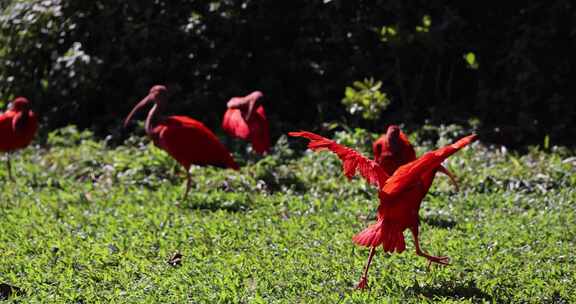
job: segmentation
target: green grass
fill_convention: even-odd
[[[10,298],[6,303],[216,303],[220,302],[241,303],[415,303],[430,302],[459,303],[494,302],[576,303],[576,178],[574,162],[564,161],[572,154],[563,150],[547,153],[533,149],[521,156],[477,143],[450,158],[448,165],[459,178],[462,190],[456,194],[445,176],[438,175],[420,213],[422,218],[421,239],[423,248],[433,254],[450,256],[452,266],[427,269],[425,259],[415,256],[410,235],[406,232],[407,252],[391,255],[377,254],[370,272],[370,291],[354,292],[369,250],[355,246],[350,238],[373,221],[377,202],[375,190],[359,179],[349,182],[343,177],[338,159],[328,153],[294,153],[303,150],[303,140],[290,139],[291,149],[283,138],[271,156],[261,159],[250,157],[239,172],[209,168],[193,168],[194,188],[186,202],[179,199],[183,190],[184,176],[174,161],[143,139],[132,138],[125,145],[114,148],[70,128],[51,134],[46,147],[31,147],[12,157],[17,183],[7,182],[5,169],[0,169],[0,182],[3,188],[0,204],[0,282],[20,287],[25,293]],[[341,142],[368,150],[365,131],[356,136],[339,134]],[[167,261],[176,251],[183,255],[181,266],[170,266]],[[245,153],[237,153],[237,159],[246,159]],[[420,152],[433,147],[425,143]]]

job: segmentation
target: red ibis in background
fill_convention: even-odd
[[[378,210],[376,223],[353,237],[353,241],[357,244],[371,248],[368,260],[357,288],[362,289],[367,288],[367,276],[369,267],[377,247],[381,245],[385,252],[403,252],[405,248],[404,231],[410,229],[414,239],[416,254],[425,258],[431,263],[447,265],[449,261],[449,257],[429,255],[421,250],[419,240],[419,209],[422,201],[429,189],[442,161],[465,146],[476,140],[476,135],[470,135],[459,140],[455,143],[425,154],[419,158],[401,166],[390,177],[382,166],[350,148],[340,145],[333,141],[311,132],[290,132],[289,136],[303,137],[310,140],[308,147],[312,150],[329,150],[337,154],[342,161],[344,173],[348,178],[352,178],[357,172],[371,184],[378,187],[380,204]]]
[[[35,114],[30,108],[30,103],[28,99],[24,97],[17,97],[11,104],[6,112],[0,115],[0,151],[7,152],[7,167],[10,180],[14,180],[11,172],[10,153],[16,150],[24,148],[30,144],[36,133],[38,128],[38,122]]]
[[[260,91],[255,91],[248,95],[243,97],[234,97],[229,100],[227,104],[227,109],[223,117],[222,128],[231,136],[239,138],[246,141],[250,141],[253,149],[256,153],[261,154],[268,152],[270,145],[269,125],[266,116],[264,108],[261,103],[261,99],[263,95]]]
[[[387,130],[387,132],[378,138],[373,144],[373,148],[374,160],[385,170],[388,175],[392,175],[396,169],[400,166],[416,159],[416,154],[414,149],[405,133],[403,133],[397,125],[390,125]],[[458,192],[458,184],[454,176],[451,172],[441,165],[440,166],[439,172],[446,174],[450,179]]]
[[[192,164],[201,166],[209,165],[237,170],[239,168],[230,153],[226,148],[218,139],[215,134],[202,123],[186,116],[162,116],[161,114],[165,107],[169,96],[169,92],[165,85],[155,85],[150,90],[148,95],[137,104],[126,118],[123,125],[127,126],[134,114],[140,109],[149,103],[155,103],[149,112],[145,124],[145,129],[155,145],[164,150],[186,169],[187,177],[186,189],[183,197],[186,198],[190,189],[191,179],[189,169]]]

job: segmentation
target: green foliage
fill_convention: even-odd
[[[85,78],[89,75],[83,71],[77,71],[77,62],[89,61],[89,55],[74,56],[82,51],[80,42],[75,42],[75,48],[71,50],[68,49],[71,45],[69,32],[77,26],[65,18],[62,3],[58,0],[33,0],[29,1],[8,1],[12,4],[7,6],[0,16],[0,82],[5,83],[0,90],[0,95],[5,98],[10,99],[17,95],[26,95],[37,101],[45,90],[60,90],[62,95],[67,97],[70,90],[76,89],[80,83],[86,82]]]
[[[69,128],[52,133],[52,144],[46,148],[30,147],[12,157],[17,183],[8,183],[5,169],[0,169],[0,182],[3,186],[0,215],[0,282],[20,287],[25,293],[10,298],[6,303],[80,303],[105,302],[128,303],[299,303],[379,303],[386,302],[419,303],[465,303],[496,302],[575,303],[576,254],[574,250],[576,237],[574,154],[552,146],[550,154],[536,148],[523,155],[510,153],[506,149],[474,144],[450,158],[446,164],[458,177],[462,190],[456,193],[446,177],[438,175],[422,206],[422,247],[433,254],[445,254],[451,257],[451,266],[428,269],[426,261],[415,255],[410,235],[406,232],[407,250],[404,254],[383,255],[380,250],[375,256],[369,278],[371,289],[366,292],[353,291],[369,251],[354,245],[350,238],[375,220],[376,191],[358,178],[348,182],[343,175],[340,162],[333,154],[304,152],[297,160],[292,149],[298,140],[292,138],[275,146],[276,153],[255,161],[250,161],[238,172],[213,168],[192,168],[193,190],[187,201],[180,200],[185,178],[173,160],[143,138],[130,138],[125,145],[114,148]],[[410,135],[428,143],[414,142],[420,153],[436,145],[425,133],[447,138],[466,131],[452,125]],[[336,140],[369,152],[369,141],[377,135],[358,129],[352,133],[337,133]],[[182,262],[173,266],[166,262],[177,252],[182,255]],[[66,143],[65,136],[75,138]]]
[[[383,42],[387,42],[397,37],[397,30],[395,26],[382,26],[379,31],[380,39]]]
[[[424,15],[422,18],[422,24],[418,26],[416,26],[416,31],[418,32],[422,32],[426,33],[429,32],[432,22],[430,15]]]
[[[382,118],[381,123],[358,121],[360,126],[399,123],[418,125],[429,119],[434,123],[464,123],[472,117],[482,122],[491,141],[509,144],[523,143],[540,144],[543,137],[549,133],[553,142],[571,142],[576,135],[574,124],[576,109],[570,84],[575,75],[570,44],[576,25],[572,20],[576,7],[565,0],[553,0],[544,4],[510,3],[495,5],[479,2],[473,4],[445,0],[421,2],[399,0],[355,1],[292,0],[281,4],[271,1],[132,0],[118,1],[7,0],[0,3],[0,100],[7,101],[18,95],[28,96],[45,124],[51,129],[73,123],[82,128],[91,127],[97,135],[121,137],[118,123],[134,103],[155,83],[178,84],[183,88],[170,103],[170,111],[199,117],[210,126],[219,126],[226,99],[259,89],[269,98],[269,116],[288,125],[311,128],[319,121],[339,121],[351,111],[369,119]],[[341,107],[342,89],[368,74],[382,82],[386,94],[375,93],[352,85],[346,113]],[[550,57],[545,49],[559,50]],[[272,130],[276,136],[287,130]],[[386,106],[378,101],[395,101]]]
[[[372,78],[367,78],[362,81],[355,81],[351,87],[347,86],[345,90],[345,96],[342,100],[342,102],[346,107],[348,112],[354,115],[360,114],[365,120],[375,120],[379,118],[382,111],[389,107],[390,101],[385,93],[381,92],[382,82],[380,81],[376,81]]]
[[[371,147],[373,140],[374,142],[377,138],[376,134],[371,133],[365,129],[357,128],[349,131],[339,131],[334,134],[334,140],[341,144],[346,146],[353,147],[359,151],[368,154],[372,153]]]
[[[49,133],[47,139],[47,145],[55,147],[74,147],[80,144],[84,141],[93,139],[93,133],[88,130],[79,131],[76,126],[72,125],[64,128],[58,129],[54,131]]]
[[[443,146],[448,144],[459,138],[464,136],[473,132],[459,125],[452,124],[450,125],[441,125],[437,126],[429,124],[424,124],[421,129],[420,129],[415,132],[414,136],[418,141],[431,147],[434,146]]]
[[[474,70],[478,69],[479,65],[479,64],[477,61],[475,53],[471,52],[468,52],[463,56],[469,68]]]

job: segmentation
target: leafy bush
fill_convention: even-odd
[[[350,114],[361,114],[362,117],[367,120],[374,120],[378,119],[382,111],[386,109],[390,103],[390,101],[387,97],[386,93],[381,92],[380,89],[382,85],[382,81],[375,81],[372,77],[361,82],[356,80],[351,88],[349,85],[345,90],[345,96],[342,101]]]
[[[153,83],[177,83],[183,88],[170,105],[171,111],[198,117],[212,127],[218,127],[226,99],[257,89],[264,92],[270,118],[278,122],[271,130],[278,136],[286,125],[310,129],[324,121],[336,121],[347,115],[341,103],[342,89],[355,80],[370,75],[382,82],[380,89],[387,94],[373,99],[393,101],[377,120],[369,125],[376,128],[395,121],[419,125],[428,120],[434,124],[465,123],[471,118],[481,121],[485,131],[484,138],[503,143],[540,143],[547,134],[553,144],[563,140],[570,143],[576,134],[576,108],[571,83],[576,70],[572,58],[575,6],[566,0],[559,0],[538,4],[510,2],[494,4],[479,1],[473,4],[447,1],[424,2],[399,0],[357,1],[294,0],[279,4],[275,1],[126,0],[63,1],[59,0],[8,0],[0,4],[0,100],[6,101],[17,95],[28,95],[49,129],[74,123],[81,128],[90,127],[99,135],[122,137],[120,121],[133,103],[144,95]],[[374,119],[384,104],[372,108],[356,93],[345,99],[349,110],[366,112],[365,118]]]
[[[93,133],[88,130],[79,131],[76,126],[73,125],[53,131],[48,134],[47,143],[49,146],[56,147],[73,147],[79,145],[84,141],[93,139]]]

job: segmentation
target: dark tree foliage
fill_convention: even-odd
[[[481,1],[347,0],[237,0],[202,1],[198,0],[13,0],[1,3],[0,30],[0,99],[5,101],[16,95],[30,96],[48,129],[70,124],[92,128],[101,134],[120,134],[122,119],[137,100],[145,95],[151,85],[161,82],[180,88],[172,100],[171,110],[193,116],[217,130],[227,99],[258,89],[263,91],[276,135],[297,128],[316,129],[322,122],[342,120],[379,130],[389,123],[405,122],[414,126],[428,120],[434,123],[466,123],[471,119],[480,122],[488,138],[510,144],[540,142],[547,133],[555,141],[569,142],[576,134],[574,92],[570,83],[576,78],[576,67],[572,59],[576,32],[576,9],[570,0],[485,2]],[[341,103],[346,86],[366,76],[380,80],[391,104],[376,122],[369,123],[350,116]],[[475,62],[466,61],[466,54],[474,54]]]

